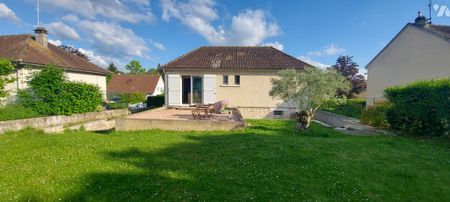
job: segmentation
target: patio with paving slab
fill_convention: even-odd
[[[172,109],[159,108],[137,113],[120,119],[116,120],[116,130],[119,131],[147,130],[154,129],[168,130],[187,131],[203,131],[226,130],[236,129],[244,126],[244,122],[241,115],[237,109],[233,109],[231,114],[213,114],[211,117],[199,119],[194,119],[191,110],[187,109]]]

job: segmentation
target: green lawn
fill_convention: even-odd
[[[320,109],[320,110],[327,111],[333,113],[338,114],[349,117],[360,119],[363,111],[365,108],[366,103],[365,99],[349,99],[345,100],[328,100],[323,103]]]
[[[8,104],[10,105],[1,106],[0,109],[0,121],[14,120],[18,119],[22,119],[33,118],[43,116],[36,112],[28,108],[23,107],[22,105],[16,104]]]
[[[251,121],[252,127],[243,131],[223,132],[170,132],[160,131],[97,133],[81,132],[67,132],[61,135],[46,135],[31,129],[20,132],[0,135],[0,200],[5,201],[9,200],[22,201],[147,201],[151,200],[180,201],[219,201],[223,200],[238,201],[290,201],[306,200],[359,201],[363,200],[378,201],[450,201],[450,144],[442,140],[418,140],[401,137],[369,137],[345,136],[324,127],[314,124],[308,133],[301,136],[292,134],[294,126],[292,122],[280,121]]]

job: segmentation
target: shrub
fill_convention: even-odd
[[[362,114],[361,118],[361,122],[372,126],[385,128],[389,126],[389,125],[386,119],[386,114],[391,105],[388,101],[384,101],[376,103],[375,104],[375,105],[370,106],[363,111]]]
[[[422,81],[416,82],[408,85],[392,87],[385,90],[386,97],[390,100],[392,106],[387,112],[387,120],[391,127],[391,128],[404,131],[406,133],[417,136],[441,136],[449,133],[450,115],[450,78],[445,79]]]
[[[106,104],[106,108],[109,110],[120,109],[124,109],[128,108],[128,104],[127,103],[119,102],[114,102],[112,103],[108,103]]]
[[[100,89],[96,86],[83,83],[70,82],[65,79],[63,70],[61,69],[49,66],[36,74],[33,77],[29,82],[30,88],[19,92],[19,101],[26,107],[32,108],[35,111],[47,115],[70,115],[76,113],[80,113],[96,111],[103,101]]]
[[[7,104],[9,105],[1,106],[0,109],[0,121],[23,119],[32,118],[41,116],[40,114],[31,109],[18,104]]]
[[[147,96],[143,93],[126,93],[119,95],[120,97],[120,102],[131,104],[139,103],[141,102],[145,102]]]
[[[323,103],[320,109],[324,111],[326,111],[338,114],[345,116],[356,118],[361,118],[361,114],[365,107],[366,103],[365,99],[330,99],[332,100],[328,100]]]
[[[149,97],[147,99],[147,106],[150,107],[159,107],[163,106],[165,102],[165,98],[164,95],[157,95],[159,96],[155,96]]]
[[[13,72],[16,66],[9,61],[10,60],[0,59],[0,97],[5,97],[9,94],[8,93],[5,89],[5,86],[10,83],[11,83],[16,79],[11,76],[10,76]]]

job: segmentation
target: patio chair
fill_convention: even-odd
[[[204,119],[212,117],[214,110],[213,105],[207,104],[209,105],[201,105],[197,104],[195,105],[190,105],[191,112],[194,119],[200,119],[204,118]]]

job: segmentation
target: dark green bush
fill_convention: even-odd
[[[422,81],[416,82],[408,85],[392,87],[385,90],[386,97],[390,100],[392,106],[387,112],[387,120],[391,128],[403,131],[408,134],[419,136],[440,136],[449,134],[450,114],[450,78],[445,79]]]
[[[372,126],[384,128],[388,127],[389,125],[386,119],[386,113],[391,106],[391,104],[387,101],[381,101],[383,102],[379,102],[374,105],[370,106],[363,111],[361,118],[361,122]]]
[[[72,82],[67,81],[65,77],[62,69],[49,66],[33,76],[29,83],[30,88],[19,92],[19,101],[26,107],[32,108],[35,111],[47,115],[70,115],[76,113],[80,113],[96,111],[103,101],[100,89],[96,86],[88,84]]]
[[[120,99],[120,102],[131,104],[137,104],[135,103],[145,102],[147,97],[146,94],[142,93],[124,93],[119,95]]]
[[[328,100],[324,102],[320,108],[321,110],[326,111],[333,113],[339,114],[345,116],[356,118],[361,118],[361,114],[365,107],[366,103],[365,99],[331,99],[333,100]]]
[[[159,95],[157,96],[152,96],[147,98],[147,107],[159,107],[163,106],[165,102],[165,98],[164,95]]]
[[[128,104],[127,103],[119,102],[115,102],[113,103],[108,103],[106,104],[106,108],[110,110],[119,109],[124,109],[128,108]]]

